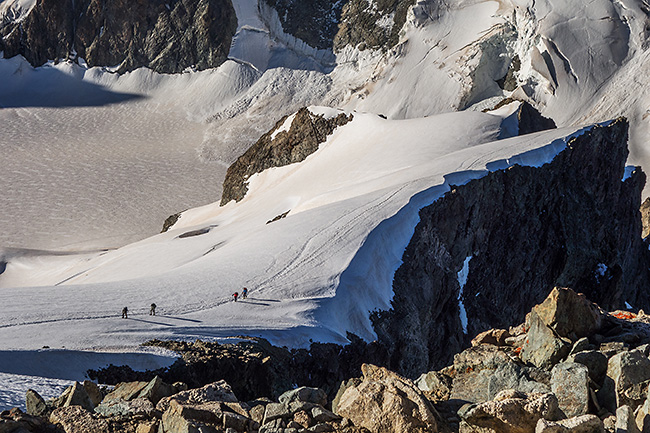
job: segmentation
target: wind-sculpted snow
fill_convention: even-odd
[[[33,69],[21,59],[0,60],[0,107],[0,122],[3,132],[0,136],[0,183],[6,186],[0,198],[0,220],[4,222],[0,231],[0,247],[74,250],[79,248],[114,247],[157,233],[166,217],[173,213],[217,199],[227,163],[201,161],[198,152],[208,126],[201,120],[221,104],[226,104],[252,81],[242,66],[230,61],[218,70],[175,77],[158,75],[143,69],[122,77],[67,64]]]

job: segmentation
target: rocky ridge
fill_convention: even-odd
[[[161,73],[179,73],[188,68],[205,69],[219,66],[226,60],[237,25],[236,15],[230,0],[178,0],[170,2],[161,0],[132,2],[121,0],[101,0],[65,1],[37,0],[35,6],[22,20],[0,23],[0,49],[6,58],[22,55],[34,66],[40,66],[49,61],[81,58],[90,66],[116,67],[118,73],[128,72],[143,66]]]
[[[395,46],[399,41],[399,35],[406,21],[408,10],[415,4],[415,0],[350,0],[343,8],[341,22],[338,32],[334,40],[334,49],[338,51],[349,45],[361,50],[370,49],[379,49],[386,50]]]
[[[0,432],[151,432],[170,433],[194,431],[272,433],[327,432],[462,432],[466,433],[641,432],[650,430],[650,317],[643,312],[616,311],[608,313],[571,289],[557,287],[544,301],[529,312],[524,323],[507,329],[491,329],[476,336],[469,347],[455,356],[452,364],[440,370],[429,371],[413,381],[378,365],[361,363],[359,372],[347,379],[337,379],[337,392],[330,394],[316,387],[294,385],[274,398],[263,394],[243,402],[226,380],[218,380],[199,387],[189,387],[183,382],[167,383],[157,376],[148,381],[121,382],[111,390],[89,381],[71,386],[59,397],[45,402],[36,392],[28,391],[26,398],[27,414],[15,409],[0,413]],[[247,372],[228,371],[229,380],[236,382]],[[264,374],[253,374],[249,380],[265,381]]]
[[[539,167],[512,166],[506,170],[499,170],[460,186],[455,186],[441,198],[420,212],[421,220],[403,256],[403,263],[395,274],[393,285],[395,295],[390,310],[374,312],[372,318],[380,342],[388,348],[391,358],[391,367],[402,374],[415,378],[421,371],[442,367],[467,343],[468,336],[493,327],[502,327],[521,321],[533,305],[542,301],[554,285],[572,286],[607,309],[621,308],[626,302],[641,309],[650,306],[648,295],[650,253],[641,236],[640,199],[646,176],[638,168],[626,179],[625,166],[627,155],[627,122],[622,118],[608,124],[595,127],[569,140],[566,148],[549,163]],[[461,307],[468,320],[462,324]],[[461,273],[468,277],[461,287]]]
[[[331,118],[327,118],[323,115],[313,113],[305,106],[292,116],[285,116],[276,123],[275,127],[265,134],[228,168],[224,182],[221,202],[222,206],[232,200],[239,201],[243,199],[248,189],[247,182],[250,176],[272,167],[280,167],[302,161],[309,155],[317,150],[320,143],[325,142],[327,138],[337,127],[342,126],[352,120],[352,114],[348,115],[342,112]]]

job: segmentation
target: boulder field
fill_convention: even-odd
[[[641,432],[650,431],[650,316],[642,312],[617,311],[606,312],[583,295],[566,288],[555,288],[548,297],[529,312],[524,323],[508,329],[492,329],[475,336],[470,347],[455,355],[452,365],[422,374],[417,380],[408,379],[379,365],[361,363],[357,375],[318,387],[293,385],[277,396],[270,386],[267,394],[241,400],[226,379],[191,388],[184,382],[167,383],[158,375],[149,380],[122,382],[112,387],[88,381],[70,386],[60,397],[46,401],[33,391],[26,392],[26,414],[16,408],[0,413],[0,432],[131,432],[136,433],[217,432],[240,433],[357,432],[455,432],[470,433]],[[261,371],[248,375],[244,372],[228,371],[234,384],[246,379],[252,389],[263,390],[256,382],[266,383],[270,379]],[[235,366],[245,351],[222,350],[220,357]],[[278,358],[284,349],[270,348],[264,364],[279,365]],[[188,343],[176,343],[190,353]],[[166,377],[181,370],[171,368]]]

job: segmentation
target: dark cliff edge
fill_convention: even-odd
[[[338,31],[343,6],[346,2],[339,0],[313,0],[309,1],[299,0],[262,0],[276,10],[284,31],[289,34],[303,41],[312,47],[318,49],[332,49],[334,38]]]
[[[233,200],[238,201],[244,198],[248,190],[247,181],[250,176],[272,167],[280,167],[290,164],[303,161],[306,157],[318,150],[319,144],[325,142],[328,136],[338,127],[344,125],[352,120],[353,116],[342,113],[335,117],[328,119],[321,115],[315,115],[306,108],[301,108],[295,115],[288,130],[277,132],[284,124],[290,116],[286,116],[276,123],[275,127],[265,134],[228,168],[224,182],[221,202],[222,206]]]
[[[90,67],[99,66],[118,67],[119,74],[145,66],[159,73],[179,73],[188,68],[205,69],[219,66],[226,60],[237,25],[236,13],[230,0],[177,0],[173,1],[157,0],[128,2],[124,0],[37,0],[36,5],[22,21],[0,23],[0,51],[4,51],[5,59],[21,54],[35,67],[40,66],[51,60],[83,58]]]
[[[538,168],[515,166],[456,187],[432,204],[420,211],[421,220],[403,256],[403,263],[394,275],[394,297],[391,310],[374,312],[371,317],[380,342],[389,350],[391,368],[411,377],[449,364],[453,356],[468,344],[469,338],[489,328],[504,328],[524,321],[525,314],[548,295],[554,286],[570,286],[609,310],[623,307],[626,302],[637,308],[648,308],[650,304],[650,253],[641,236],[641,192],[645,183],[645,174],[638,168],[623,182],[627,154],[627,120],[620,118],[605,126],[597,126],[570,141],[565,149],[553,161]],[[460,316],[459,295],[469,320],[464,334]],[[467,282],[461,291],[458,275],[467,261]]]

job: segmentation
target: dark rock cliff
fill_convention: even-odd
[[[22,21],[5,23],[0,28],[0,48],[7,58],[22,54],[33,66],[39,66],[50,60],[56,61],[72,56],[75,52],[91,66],[119,66],[118,72],[122,73],[144,66],[162,73],[178,73],[191,66],[199,70],[218,66],[226,60],[237,25],[235,12],[230,0],[139,0],[128,2],[124,0],[95,0],[69,1],[37,0],[36,6]]]
[[[627,120],[619,119],[607,126],[598,126],[569,142],[567,148],[550,163],[538,168],[515,166],[457,187],[420,212],[421,220],[403,256],[403,263],[394,276],[394,297],[391,310],[375,312],[372,317],[379,339],[389,350],[393,368],[411,377],[426,371],[447,365],[474,334],[489,328],[504,328],[522,322],[532,306],[542,301],[555,286],[570,286],[609,310],[623,307],[626,302],[637,308],[648,308],[650,304],[650,254],[641,237],[640,197],[646,176],[638,169],[622,182],[627,154]],[[460,320],[459,294],[469,319],[466,336]],[[467,281],[461,293],[458,275],[469,256]]]
[[[353,116],[342,113],[328,120],[324,116],[312,114],[307,108],[302,108],[296,114],[288,130],[279,132],[274,136],[275,132],[285,123],[289,116],[284,117],[276,123],[275,127],[265,134],[250,148],[229,167],[224,182],[221,202],[222,206],[233,200],[240,201],[245,195],[248,189],[247,182],[250,176],[272,167],[279,167],[302,161],[310,154],[318,150],[319,144],[325,142],[327,138],[338,126],[342,126],[351,121]]]
[[[409,8],[415,4],[414,0],[263,0],[276,9],[285,32],[298,38],[315,48],[339,51],[348,45],[362,49],[390,49],[399,42],[399,33],[404,25]]]
[[[334,38],[338,31],[344,1],[338,0],[264,0],[267,4],[276,9],[284,31],[305,42],[313,48],[322,49],[332,49]]]
[[[339,31],[334,40],[334,50],[339,50],[348,45],[362,49],[368,48],[375,49],[390,49],[399,42],[399,34],[406,21],[407,13],[410,7],[415,4],[415,0],[376,0],[372,2],[365,0],[351,0],[344,6]],[[379,25],[380,20],[388,16],[393,16],[388,26]]]

